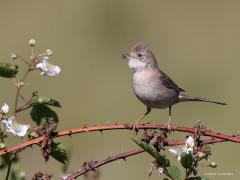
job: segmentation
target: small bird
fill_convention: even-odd
[[[152,108],[162,109],[167,108],[169,109],[169,119],[166,125],[169,130],[173,129],[172,128],[171,115],[171,110],[172,106],[179,102],[192,101],[196,101],[213,103],[222,105],[226,105],[226,103],[215,101],[210,100],[203,98],[188,95],[185,91],[181,88],[171,79],[164,72],[159,69],[158,64],[153,53],[149,48],[145,47],[144,43],[141,42],[134,45],[130,53],[122,54],[122,58],[128,61],[129,68],[133,70],[133,76],[132,80],[134,93],[141,102],[145,105],[147,110],[142,116],[138,118],[133,127],[137,127],[139,121],[145,117],[146,115],[150,113]]]

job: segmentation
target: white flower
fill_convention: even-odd
[[[59,74],[61,70],[59,66],[51,65],[53,64],[48,63],[49,57],[45,56],[44,55],[42,62],[41,62],[36,65],[36,68],[40,69],[41,71],[42,69],[41,75],[54,76],[58,75]]]
[[[177,156],[178,161],[182,160],[181,159],[181,155],[184,153],[185,153],[189,152],[187,151],[187,147],[184,145],[179,145],[181,146],[172,147],[174,148],[169,148],[169,152],[172,153],[176,158]]]
[[[16,123],[16,119],[15,116],[12,116],[6,119],[2,120],[3,125],[7,132],[12,133],[13,135],[22,137],[26,135],[29,128],[29,125],[25,124],[21,124],[17,122]]]
[[[163,168],[161,167],[159,167],[158,170],[159,175],[161,175],[163,172]]]
[[[185,143],[185,144],[187,147],[188,151],[191,151],[192,152],[195,145],[194,140],[192,136],[189,136]]]
[[[9,111],[9,107],[5,102],[2,106],[0,111],[2,112],[0,113],[7,114]]]
[[[176,158],[177,156],[178,161],[181,160],[181,155],[184,153],[188,153],[193,152],[193,149],[195,145],[194,140],[192,136],[189,136],[184,145],[177,146],[172,148],[169,148],[169,152],[173,154]]]

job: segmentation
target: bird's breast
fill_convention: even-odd
[[[176,91],[168,88],[163,85],[160,80],[158,72],[154,71],[150,71],[144,70],[146,71],[142,71],[134,73],[133,78],[133,89],[135,94],[138,98],[141,101],[147,106],[151,108],[160,108],[160,109],[169,107],[171,105],[176,103],[177,101],[178,95]]]

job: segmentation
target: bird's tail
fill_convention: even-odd
[[[222,102],[214,101],[199,97],[191,96],[184,93],[180,93],[179,96],[179,102],[188,101],[193,101],[206,102],[213,103],[221,105],[227,105],[227,104]]]

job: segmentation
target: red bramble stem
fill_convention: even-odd
[[[128,124],[108,124],[106,125],[99,125],[86,127],[67,130],[59,131],[56,134],[53,138],[69,135],[80,133],[95,131],[99,131],[116,130],[133,130],[133,126]],[[0,151],[0,156],[5,154],[11,152],[22,149],[35,144],[39,145],[44,139],[44,135],[27,141],[5,149]],[[200,132],[202,136],[207,136],[220,139],[220,141],[218,140],[215,142],[232,141],[230,142],[240,143],[240,138],[235,136],[225,135],[227,134],[218,133],[208,130],[204,130]],[[137,129],[158,129],[165,130],[167,129],[166,125],[162,125],[144,124],[139,124]],[[183,127],[179,126],[174,126],[176,127],[172,127],[172,131],[177,131],[191,133],[196,133],[198,129],[196,128]]]
[[[73,172],[67,176],[66,176],[62,179],[67,180],[71,180],[75,179],[80,176],[90,171],[95,171],[95,169],[99,167],[110,163],[114,161],[121,160],[126,160],[127,157],[133,156],[144,152],[144,150],[140,148],[138,149],[137,149],[125,152],[112,156],[108,156],[107,158],[100,161],[93,161],[85,162],[81,169],[74,172]],[[212,139],[208,140],[205,140],[201,143],[205,145],[208,144],[212,144],[221,142],[225,142],[227,140],[219,139]],[[185,141],[168,141],[165,146],[172,146],[185,144]]]

